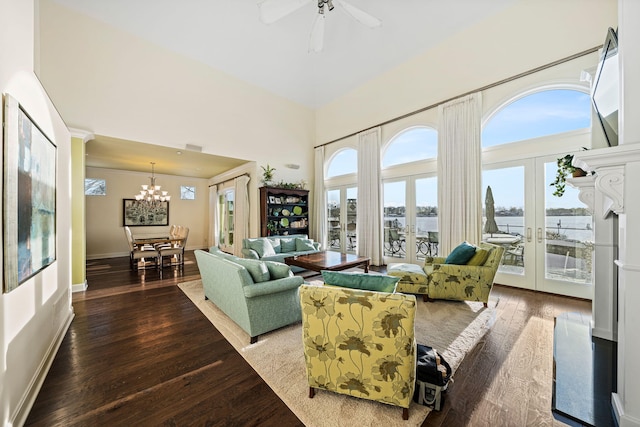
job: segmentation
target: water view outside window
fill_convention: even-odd
[[[535,260],[544,264],[544,278],[586,284],[591,284],[593,240],[592,217],[578,197],[578,190],[568,186],[563,197],[553,196],[554,188],[550,186],[556,174],[557,162],[545,162],[544,167],[544,181],[536,181],[536,186],[544,184],[544,200],[536,200],[535,212],[525,212],[524,194],[525,188],[525,166],[519,166],[483,171],[483,199],[484,205],[483,228],[483,241],[501,245],[506,249],[500,271],[515,274],[525,274],[525,246],[531,248],[538,244],[544,244],[544,259]],[[561,133],[591,127],[591,106],[588,94],[573,90],[547,90],[526,96],[511,103],[496,113],[483,129],[482,138],[483,148]],[[529,240],[525,227],[525,217],[536,218],[532,223]],[[486,197],[490,187],[491,197]]]
[[[562,197],[553,196],[554,187],[549,186],[554,179],[557,171],[557,162],[547,162],[545,166],[545,239],[546,244],[545,271],[546,278],[550,279],[565,280],[588,284],[592,283],[592,256],[594,244],[593,218],[584,205],[578,198],[579,190],[568,185]]]
[[[355,252],[357,245],[357,187],[351,187],[344,189],[327,190],[327,218],[328,240],[329,250],[343,251],[351,253]],[[346,208],[342,209],[343,204],[340,200],[345,200]]]
[[[389,257],[419,260],[424,260],[426,256],[437,256],[439,243],[438,228],[437,185],[437,178],[432,177],[428,178],[414,178],[400,181],[384,183],[384,255]],[[414,189],[413,201],[408,204],[406,192],[407,184]]]

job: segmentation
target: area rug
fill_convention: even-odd
[[[261,336],[256,344],[250,345],[248,335],[210,301],[205,299],[201,281],[195,280],[177,285],[183,291],[305,425],[322,427],[351,426],[420,426],[431,409],[412,402],[409,411],[409,421],[403,421],[401,408],[367,400],[320,390],[313,399],[309,399],[302,345],[301,323],[288,326]],[[482,303],[470,302],[439,301],[427,303],[418,297],[415,331],[416,342],[429,345],[440,351],[452,367],[454,374],[465,356],[486,333],[495,320],[495,305],[490,301],[489,308],[484,308]],[[316,284],[313,279],[307,279],[307,283]]]

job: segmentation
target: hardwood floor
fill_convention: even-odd
[[[191,426],[302,425],[294,415],[180,290],[175,284],[199,278],[193,252],[187,252],[184,267],[181,271],[164,270],[163,277],[153,270],[130,272],[127,258],[108,259],[87,262],[88,291],[73,295],[75,317],[25,424],[34,426],[161,425]],[[422,426],[565,426],[551,414],[553,362],[553,322],[555,316],[568,311],[590,316],[591,302],[495,285],[491,299],[499,298],[495,323],[490,331],[461,364],[446,395],[443,409],[428,416]]]
[[[296,426],[302,424],[289,409],[181,291],[176,283],[200,278],[193,252],[188,252],[181,273],[165,268],[162,280],[157,270],[129,271],[128,258],[90,261],[87,266],[88,291],[73,295],[75,317],[26,422],[30,426],[140,426],[163,425],[188,426]]]

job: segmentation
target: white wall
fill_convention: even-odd
[[[35,121],[57,146],[57,261],[9,293],[0,295],[0,423],[4,426],[21,425],[30,408],[50,363],[72,317],[71,296],[70,169],[67,162],[70,157],[70,134],[33,72],[34,38],[34,2],[25,0],[0,0],[0,91],[16,98]]]
[[[127,256],[129,252],[123,228],[123,199],[130,199],[140,192],[141,184],[149,184],[149,173],[143,173],[118,170],[86,167],[86,178],[106,179],[107,196],[85,196],[86,205],[86,241],[87,259]],[[207,248],[209,231],[208,222],[208,180],[159,174],[155,174],[157,185],[161,185],[163,190],[168,191],[171,197],[169,204],[169,224],[186,225],[190,229],[187,243],[187,249]],[[158,235],[168,232],[168,226],[140,226],[131,228],[133,235],[146,234]],[[180,186],[196,186],[196,200],[180,200]]]
[[[68,9],[49,0],[42,0],[40,7],[41,55],[39,65],[41,79],[68,125],[90,131],[96,134],[183,149],[186,143],[202,146],[205,153],[256,161],[259,166],[267,163],[277,168],[276,179],[291,181],[304,179],[311,183],[313,176],[313,153],[315,122],[314,111],[151,43],[118,29]],[[284,164],[297,163],[302,167],[295,171],[285,169]]]
[[[316,132],[318,144],[333,140],[430,105],[436,104],[448,99],[602,44],[607,27],[616,26],[617,18],[616,0],[539,0],[535,1],[522,1],[473,27],[451,36],[443,43],[384,74],[365,83],[358,88],[318,110]]]

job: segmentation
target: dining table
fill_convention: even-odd
[[[180,239],[174,237],[166,236],[156,236],[141,235],[137,236],[133,236],[133,243],[138,246],[148,245],[165,244],[171,244],[180,240]]]

